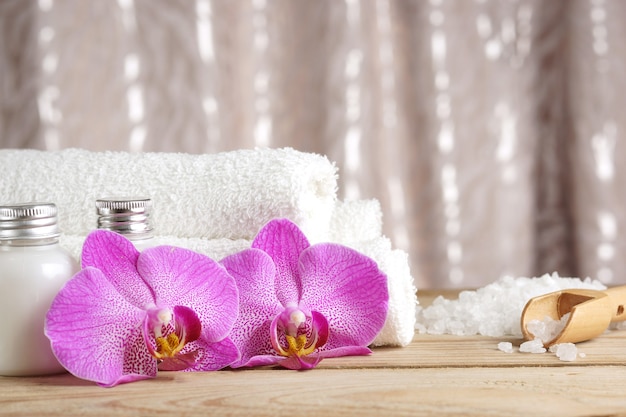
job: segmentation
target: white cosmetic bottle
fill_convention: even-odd
[[[22,376],[51,374],[65,371],[52,352],[49,341],[44,333],[45,316],[55,296],[65,283],[79,270],[79,266],[71,255],[58,245],[57,207],[50,203],[29,203],[24,204],[0,206],[0,317],[4,317],[0,323],[0,376]]]
[[[135,246],[140,251],[146,248],[158,245],[153,236],[153,230],[151,222],[152,202],[150,198],[120,197],[110,197],[96,200],[97,224],[97,228],[116,232],[128,238]]]

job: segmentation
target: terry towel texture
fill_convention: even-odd
[[[96,219],[94,203],[97,198],[116,196],[145,196],[153,199],[153,219],[158,234],[181,237],[251,239],[262,226],[274,217],[286,217],[297,223],[313,242],[327,235],[330,219],[336,198],[337,178],[336,168],[326,157],[287,149],[270,149],[248,150],[199,155],[167,153],[90,152],[78,148],[58,151],[16,150],[0,150],[0,165],[3,169],[0,193],[0,204],[21,201],[48,201],[56,203],[59,209],[59,221],[65,233],[72,235],[84,235],[93,229]]]
[[[390,241],[382,235],[382,214],[378,200],[364,200],[344,202],[337,200],[337,174],[335,166],[324,157],[288,149],[243,150],[210,155],[154,153],[94,152],[75,149],[61,151],[0,150],[0,164],[8,175],[0,179],[0,203],[7,204],[30,201],[48,201],[56,203],[59,209],[59,222],[63,233],[59,242],[75,256],[79,255],[85,237],[96,225],[95,200],[100,197],[122,195],[140,195],[152,198],[156,243],[189,248],[217,260],[250,246],[251,240],[262,226],[274,217],[286,217],[297,223],[312,243],[326,241],[340,243],[353,248],[373,258],[387,275],[390,296],[388,317],[383,329],[372,345],[406,346],[413,338],[417,303],[416,292],[405,252],[392,249]]]

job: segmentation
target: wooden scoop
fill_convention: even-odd
[[[575,343],[588,340],[600,335],[606,330],[611,322],[626,320],[626,286],[619,286],[604,291],[585,289],[573,289],[557,291],[533,298],[528,301],[522,313],[521,320],[521,326],[523,335],[526,340],[533,340],[535,336],[527,330],[527,324],[532,320],[543,321],[546,316],[558,321],[564,315],[570,312],[570,316],[565,326],[557,336],[548,342],[544,342],[545,347],[566,342]]]

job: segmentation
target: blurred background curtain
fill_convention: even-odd
[[[339,166],[340,199],[378,198],[383,208],[384,232],[398,248],[408,251],[417,288],[481,287],[504,275],[537,276],[554,270],[565,276],[593,277],[609,285],[626,283],[625,234],[626,152],[623,139],[626,128],[626,27],[626,2],[618,0],[120,0],[0,0],[0,147],[50,149],[78,147],[94,150],[156,151],[202,153],[257,147],[289,147],[326,155]]]

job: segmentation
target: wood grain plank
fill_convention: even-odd
[[[497,350],[497,342],[508,340],[518,346],[520,339],[476,336],[426,335],[418,334],[406,348],[376,348],[371,356],[338,358],[323,360],[317,369],[301,372],[270,368],[202,373],[163,372],[155,379],[105,389],[67,374],[44,377],[14,378],[0,376],[0,416],[155,416],[162,415],[193,416],[217,415],[224,416],[291,416],[297,415],[388,416],[577,416],[626,415],[626,331],[611,331],[593,340],[577,345],[587,356],[572,362],[562,362],[551,354],[505,353]]]
[[[26,378],[19,384],[3,384],[0,393],[1,415],[24,416],[41,415],[51,416],[150,416],[165,415],[192,416],[199,415],[242,416],[292,416],[296,415],[359,416],[522,416],[533,415],[566,416],[616,415],[626,412],[626,371],[609,367],[575,367],[548,368],[461,368],[317,370],[313,372],[295,372],[284,370],[223,371],[212,373],[162,373],[157,379],[105,389],[79,381],[67,375],[47,378]]]
[[[578,351],[585,354],[585,358],[578,358],[573,362],[560,361],[553,353],[533,354],[516,351],[523,339],[509,337],[501,338],[494,338],[482,336],[462,336],[417,334],[411,344],[402,348],[375,348],[372,355],[365,357],[345,357],[322,361],[318,367],[323,368],[431,368],[454,367],[513,367],[562,366],[613,366],[626,365],[626,330],[608,332],[602,336],[590,341],[577,344]],[[497,344],[502,341],[509,341],[514,345],[515,353],[505,353],[497,349]]]

